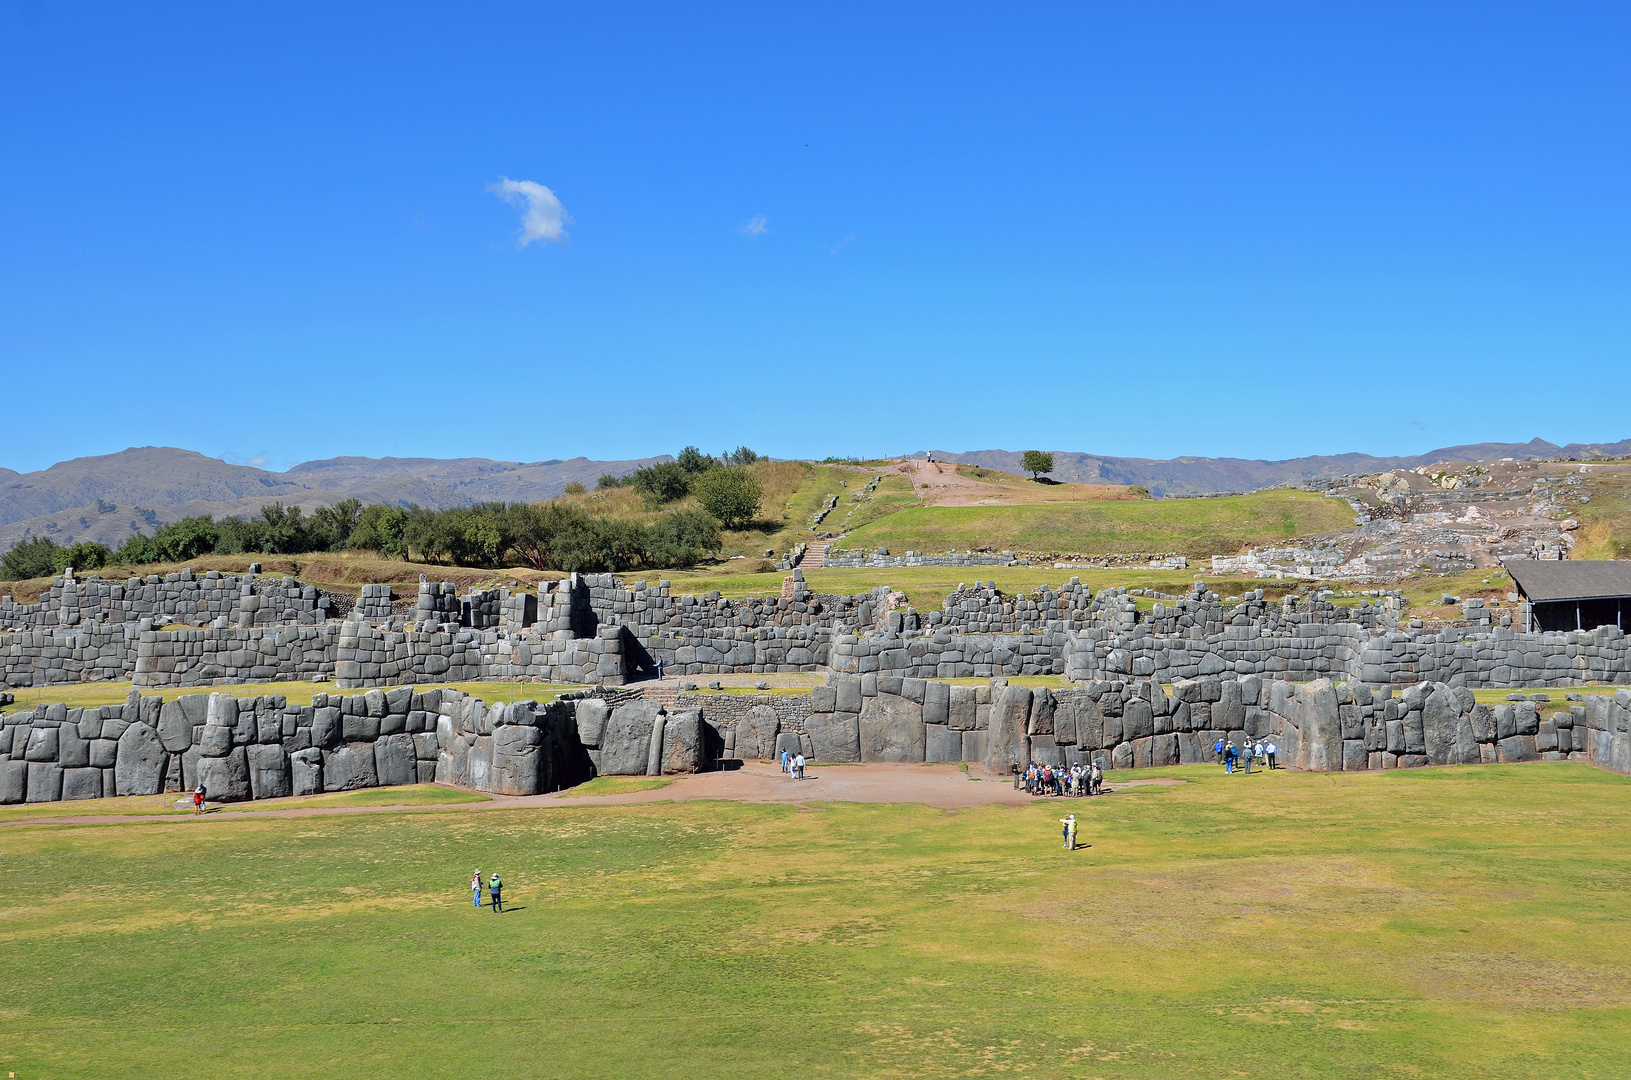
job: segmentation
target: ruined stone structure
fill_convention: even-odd
[[[885,586],[852,596],[815,594],[795,569],[782,595],[744,599],[674,594],[667,583],[626,582],[609,575],[577,575],[528,590],[489,589],[458,596],[450,583],[423,582],[411,610],[385,586],[367,586],[354,604],[290,579],[179,574],[120,583],[60,578],[39,605],[0,604],[0,673],[11,687],[129,678],[143,688],[297,679],[337,680],[343,689],[480,679],[516,679],[618,686],[653,676],[830,671],[927,679],[1056,674],[1076,682],[1152,678],[1162,682],[1226,673],[1302,682],[1323,677],[1401,688],[1426,680],[1474,688],[1631,682],[1631,640],[1614,627],[1587,632],[1521,633],[1492,621],[1479,600],[1466,602],[1461,626],[1432,633],[1407,629],[1393,597],[1344,608],[1323,600],[1266,601],[1260,591],[1225,601],[1199,583],[1190,594],[1140,611],[1126,589],[1090,590],[1076,579],[1026,595],[1005,595],[987,583],[961,586],[936,611],[918,612]],[[344,606],[345,618],[325,617]]]
[[[1285,766],[1314,771],[1353,771],[1546,759],[1588,761],[1623,774],[1631,771],[1631,690],[1575,696],[1548,715],[1549,701],[1516,694],[1500,706],[1479,705],[1467,689],[1426,682],[1396,694],[1323,678],[1302,685],[1250,675],[1205,676],[1176,682],[1170,695],[1154,680],[1095,680],[1063,691],[1009,685],[1002,678],[971,687],[887,674],[835,675],[806,695],[742,699],[727,695],[684,695],[670,702],[642,698],[637,691],[582,691],[545,704],[529,701],[492,704],[448,689],[371,690],[359,695],[315,694],[311,706],[290,705],[283,696],[188,695],[168,702],[133,691],[123,704],[86,709],[57,703],[14,712],[0,723],[0,804],[190,791],[202,782],[211,801],[240,801],[434,781],[498,794],[523,795],[560,790],[597,775],[657,775],[707,770],[723,760],[772,758],[783,749],[825,762],[968,763],[1000,776],[1032,762],[1058,766],[1095,762],[1106,770],[1190,764],[1212,760],[1217,741],[1274,740]]]

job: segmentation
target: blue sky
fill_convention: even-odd
[[[337,454],[621,458],[742,443],[778,456],[1042,447],[1134,456],[1404,453],[1481,440],[1605,440],[1629,437],[1631,233],[1631,16],[1624,5],[1300,5],[680,6],[49,5],[28,1],[0,6],[0,354],[8,407],[2,464],[21,470],[134,445],[167,444],[274,467]],[[493,189],[505,179],[548,188],[565,211],[556,243],[546,210],[522,245],[527,195]]]

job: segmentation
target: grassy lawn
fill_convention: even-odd
[[[1236,553],[1245,546],[1283,542],[1298,537],[1352,527],[1353,513],[1345,502],[1299,491],[1279,490],[1207,499],[1170,499],[1004,506],[926,507],[905,509],[855,531],[844,546],[866,548],[888,547],[893,553],[910,549],[934,553],[988,546],[996,550],[1084,553],[1178,552],[1193,557]]]
[[[225,804],[209,803],[210,808],[225,808],[237,812],[319,807],[430,806],[492,801],[485,794],[426,784],[369,789],[305,797]],[[21,821],[45,817],[143,815],[193,815],[189,796],[177,792],[153,796],[135,796],[0,807],[0,822]]]
[[[0,1066],[22,1077],[419,1077],[464,1076],[681,1077],[1021,1075],[1103,1077],[1610,1077],[1631,1072],[1631,784],[1583,765],[1555,764],[1325,776],[1284,773],[1228,778],[1208,767],[1156,771],[1190,781],[1093,800],[947,812],[912,804],[803,807],[714,803],[60,827],[1,828]],[[509,914],[472,910],[465,887],[473,866],[504,875]],[[1086,850],[1061,851],[1056,817],[1076,812]]]
[[[183,696],[204,693],[224,693],[239,697],[283,695],[293,704],[308,705],[316,693],[340,693],[348,696],[365,693],[362,689],[341,690],[333,681],[319,683],[287,681],[191,687],[141,688],[143,697],[157,696],[167,701]],[[7,714],[31,707],[38,702],[66,702],[72,707],[92,707],[123,702],[133,685],[127,680],[116,682],[95,682],[14,689],[16,703],[1,710]],[[478,697],[490,704],[500,701],[517,700],[550,701],[567,691],[582,690],[583,686],[501,681],[415,684],[417,689],[450,688]]]
[[[1631,472],[1600,472],[1594,470],[1583,487],[1590,500],[1589,504],[1574,502],[1568,505],[1568,513],[1581,521],[1582,525],[1572,557],[1579,559],[1610,559],[1631,557]]]

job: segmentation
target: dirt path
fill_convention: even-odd
[[[793,781],[771,763],[752,762],[739,769],[682,776],[663,788],[619,795],[573,796],[571,792],[523,797],[494,796],[483,802],[416,806],[302,807],[292,798],[276,808],[215,810],[203,815],[88,815],[28,818],[0,823],[0,827],[31,825],[90,825],[150,822],[203,823],[225,821],[388,813],[508,810],[528,808],[607,806],[716,799],[753,803],[805,804],[813,802],[918,803],[942,809],[970,808],[994,804],[1020,805],[1032,802],[1034,798],[1014,788],[1009,779],[978,779],[965,775],[955,765],[873,765],[811,766],[804,781]],[[1143,786],[1173,786],[1185,781],[1167,778],[1106,780],[1105,795]]]

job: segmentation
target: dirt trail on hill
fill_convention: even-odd
[[[1124,488],[1113,485],[1056,485],[1031,487],[1012,483],[995,484],[959,474],[956,463],[934,462],[918,459],[903,463],[915,492],[927,506],[1022,505],[1108,501],[1115,501],[1123,497]]]
[[[954,765],[871,764],[809,767],[805,781],[793,781],[771,763],[749,762],[739,769],[682,776],[663,788],[618,795],[573,796],[570,790],[557,794],[515,797],[493,796],[486,802],[418,806],[302,807],[293,799],[276,808],[215,809],[203,815],[92,815],[28,818],[0,823],[0,827],[35,825],[95,825],[151,822],[196,823],[364,814],[478,811],[533,808],[611,806],[676,801],[719,799],[752,803],[806,804],[819,802],[918,803],[942,809],[971,808],[995,804],[1020,805],[1035,801],[1005,778],[981,779],[966,776]],[[1106,777],[1105,795],[1140,787],[1180,785],[1186,781],[1168,778],[1114,780]],[[1088,804],[1091,800],[1058,800],[1067,805]]]

